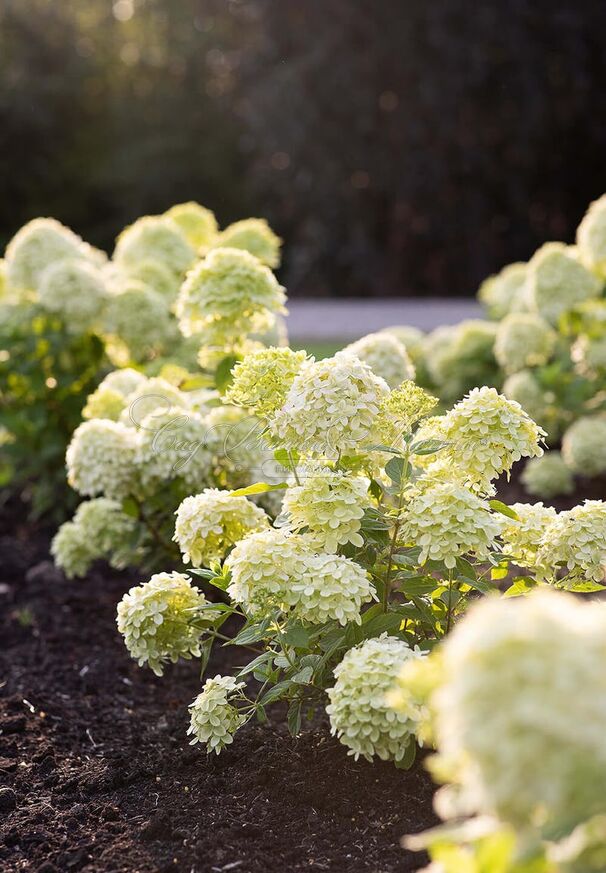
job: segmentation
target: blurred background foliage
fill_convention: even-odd
[[[174,202],[195,198],[216,211],[222,225],[245,214],[264,215],[287,242],[281,277],[292,295],[472,295],[482,277],[509,261],[526,258],[546,239],[569,240],[589,201],[606,190],[606,130],[601,111],[606,75],[606,3],[565,0],[513,0],[478,4],[462,0],[154,0],[3,0],[0,10],[0,238],[3,245],[21,224],[37,215],[54,215],[95,244],[111,250],[116,232],[138,215],[162,211]]]

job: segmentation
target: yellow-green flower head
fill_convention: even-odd
[[[119,338],[127,346],[132,357],[136,360],[143,360],[154,352],[163,350],[177,335],[176,327],[164,298],[150,287],[136,280],[129,280],[123,287],[120,293],[112,296],[108,303],[105,315],[105,332]]]
[[[605,811],[606,743],[604,728],[606,692],[606,609],[603,604],[585,604],[564,593],[543,591],[515,599],[483,598],[455,628],[442,645],[443,682],[430,699],[435,712],[438,755],[433,768],[440,778],[456,783],[438,805],[438,811],[448,816],[472,812],[495,816],[523,831],[534,826],[552,833],[567,832],[594,813]]]
[[[374,373],[385,380],[390,388],[394,388],[407,380],[415,380],[415,368],[405,348],[397,338],[389,333],[380,332],[369,334],[345,347],[343,351],[355,355],[369,366]]]
[[[173,220],[164,216],[144,216],[123,230],[117,239],[112,259],[126,271],[142,262],[150,260],[158,261],[168,268],[175,276],[182,276],[195,260],[195,252],[178,226]]]
[[[176,223],[191,246],[197,251],[201,248],[212,245],[218,233],[218,225],[214,213],[209,209],[194,201],[176,204],[164,214]]]
[[[405,381],[382,399],[380,405],[376,423],[376,429],[382,444],[392,445],[396,444],[403,434],[409,432],[414,425],[432,411],[438,403],[438,399],[434,397],[418,386],[412,381]]]
[[[130,426],[140,427],[145,419],[154,413],[161,415],[176,406],[185,410],[189,409],[188,395],[177,388],[162,377],[153,377],[149,379],[145,378],[131,391],[126,395],[127,405],[121,416],[121,421]],[[110,374],[101,385],[109,384],[108,380],[115,374]],[[131,369],[130,373],[136,372]]]
[[[97,556],[94,551],[88,538],[87,532],[79,524],[69,521],[60,526],[51,543],[51,553],[56,564],[64,573],[67,578],[84,577]]]
[[[271,229],[265,219],[255,218],[249,218],[232,223],[220,233],[213,244],[213,247],[232,248],[245,250],[256,257],[263,263],[274,270],[280,263],[280,249],[282,241]]]
[[[330,458],[356,449],[361,443],[368,441],[382,400],[389,392],[387,384],[355,356],[345,352],[339,352],[333,358],[305,363],[293,381],[283,406],[269,422],[270,432],[277,443],[304,456],[316,454]]]
[[[6,276],[9,287],[15,290],[37,290],[43,273],[50,265],[65,259],[85,258],[91,256],[91,249],[72,231],[52,218],[37,218],[23,226],[8,244],[6,251]]]
[[[524,302],[527,271],[527,263],[516,262],[506,266],[498,273],[487,278],[480,286],[478,293],[478,297],[481,303],[486,307],[489,317],[499,320],[509,313],[516,311],[522,311],[527,308]]]
[[[119,392],[111,388],[101,386],[94,392],[88,396],[86,404],[82,412],[83,419],[106,419],[117,421],[120,417],[126,405],[125,397]]]
[[[537,560],[537,554],[550,526],[558,515],[554,508],[545,506],[541,503],[532,504],[516,503],[509,507],[517,514],[517,521],[504,516],[502,521],[501,540],[505,554],[512,557],[516,564],[522,567],[535,567]]]
[[[267,327],[273,322],[273,314],[284,311],[285,294],[271,270],[247,251],[233,248],[221,248],[212,251],[189,272],[178,296],[176,310],[182,331],[186,337],[197,333],[209,339],[209,344],[214,345],[216,338],[236,338]]]
[[[525,369],[509,376],[503,384],[502,393],[509,399],[517,402],[530,417],[534,421],[547,432],[550,441],[555,440],[559,434],[559,410],[555,403],[555,396],[550,392],[544,391],[533,372]]]
[[[74,433],[66,453],[66,460],[69,485],[79,493],[86,496],[94,496],[102,494],[107,497],[119,499],[124,498],[134,485],[136,470],[135,466],[136,432],[121,423],[103,419],[96,419],[81,423]]]
[[[401,545],[417,545],[421,547],[420,562],[424,563],[429,559],[443,562],[449,568],[455,568],[456,558],[470,555],[483,560],[495,546],[495,541],[502,529],[502,520],[490,511],[489,503],[456,482],[443,482],[424,489],[413,496],[405,509],[399,535]]]
[[[131,368],[123,368],[110,373],[104,378],[99,387],[107,388],[118,392],[125,398],[129,397],[135,390],[148,382],[146,378],[141,372]]]
[[[371,506],[372,502],[368,491],[370,480],[364,476],[356,477],[346,473],[320,469],[303,476],[301,485],[291,485],[284,495],[283,508],[287,516],[287,523],[290,529],[300,532],[307,529],[316,545],[328,553],[336,553],[340,547],[349,543],[362,548],[364,541],[359,532],[365,509]]]
[[[138,661],[139,666],[148,665],[157,676],[162,676],[165,662],[176,663],[180,658],[189,659],[200,656],[200,641],[203,631],[191,625],[197,611],[206,603],[205,595],[192,585],[188,577],[177,572],[156,574],[146,583],[133,587],[123,597],[117,608],[117,625],[131,656]]]
[[[132,517],[123,512],[121,502],[102,497],[89,500],[80,504],[72,521],[81,528],[96,558],[105,557],[109,559],[112,566],[120,569],[126,566],[126,556],[130,540],[135,530],[136,522]]]
[[[594,476],[603,474],[606,470],[606,418],[599,416],[587,416],[579,419],[570,426],[562,438],[562,458],[572,472],[584,476]]]
[[[82,333],[94,328],[100,317],[107,299],[107,291],[102,271],[84,259],[79,259],[64,259],[50,265],[40,274],[38,287],[40,304],[47,311],[59,316],[71,333]]]
[[[137,430],[135,461],[139,480],[145,489],[155,494],[162,484],[167,486],[172,480],[182,479],[189,492],[198,491],[207,486],[213,479],[215,463],[216,444],[206,418],[201,414],[177,406],[152,412],[143,419]]]
[[[199,494],[186,498],[180,505],[176,513],[175,533],[173,539],[178,543],[185,563],[191,563],[195,567],[222,560],[233,546],[249,534],[268,529],[270,521],[264,510],[242,496],[233,496],[227,491],[210,488]]]
[[[204,683],[203,689],[190,706],[190,726],[187,733],[194,737],[189,744],[194,745],[199,742],[205,745],[208,753],[214,752],[218,755],[222,749],[233,742],[233,736],[246,720],[229,701],[245,686],[243,682],[237,683],[233,677],[223,677],[218,675]]]
[[[557,337],[555,333],[547,322],[540,316],[534,313],[513,313],[504,317],[499,324],[496,336],[494,349],[496,360],[506,373],[515,373],[527,367],[541,366],[549,360],[554,351]]]
[[[583,504],[576,506],[571,510],[559,514],[557,518],[547,530],[538,554],[538,562],[543,566],[551,568],[562,567],[573,577],[602,582],[604,578],[606,565],[606,502],[599,500],[585,500]]]
[[[559,451],[549,451],[539,458],[532,459],[527,462],[520,478],[527,492],[532,495],[546,499],[550,499],[556,496],[570,494],[574,491],[574,480],[572,472],[563,460]]]
[[[576,239],[581,259],[585,266],[591,270],[602,279],[606,278],[606,195],[602,195],[599,199],[591,203],[577,230]]]
[[[360,608],[364,603],[378,599],[373,585],[366,570],[352,560],[339,555],[319,555],[309,554],[304,557],[305,569],[303,573],[292,578],[289,589],[285,593],[285,602],[293,616],[303,622],[314,624],[323,624],[329,621],[335,621],[344,626],[351,622],[361,624]]]
[[[128,268],[127,273],[128,278],[138,281],[151,288],[160,295],[169,305],[176,299],[180,286],[180,278],[168,267],[160,261],[151,259],[137,262]]]
[[[407,713],[395,712],[388,704],[386,698],[403,664],[408,661],[422,656],[419,651],[411,649],[406,642],[384,634],[378,638],[369,639],[347,652],[340,664],[334,669],[335,685],[328,689],[329,704],[326,709],[330,719],[332,734],[337,736],[356,760],[361,756],[370,761],[376,756],[383,760],[401,761],[404,757],[410,745],[415,742],[415,733],[420,712],[411,707]]]
[[[227,589],[230,596],[235,602],[241,604],[249,614],[269,615],[274,610],[284,608],[293,582],[302,577],[306,568],[306,558],[311,554],[304,537],[293,536],[281,530],[271,528],[268,530],[252,534],[240,541],[226,559],[225,564],[231,574],[231,581]]]
[[[226,394],[226,400],[238,406],[252,408],[257,415],[263,416],[270,415],[283,405],[288,391],[301,367],[307,358],[306,351],[294,351],[289,348],[268,348],[259,350],[248,355],[241,361],[237,363],[232,372],[232,382]]]
[[[469,482],[481,489],[504,472],[509,472],[514,463],[524,457],[542,456],[543,451],[538,442],[547,435],[524,411],[520,404],[501,395],[493,388],[484,387],[474,389],[444,416],[444,436],[451,444],[449,450],[455,463],[466,471]]]
[[[532,307],[536,311],[552,324],[557,324],[561,315],[571,310],[579,303],[589,298],[599,296],[601,285],[600,280],[586,269],[569,251],[563,243],[546,243],[533,256],[528,266],[528,292]]]

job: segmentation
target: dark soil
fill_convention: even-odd
[[[410,871],[424,866],[426,860],[399,847],[400,837],[434,824],[431,783],[420,763],[410,772],[398,771],[392,764],[355,762],[321,724],[292,740],[278,712],[270,726],[248,725],[222,755],[210,757],[187,742],[187,705],[201,688],[195,664],[189,663],[168,670],[161,680],[131,661],[114,626],[116,604],[125,589],[138,581],[134,576],[98,568],[84,581],[67,582],[48,559],[48,533],[14,519],[0,518],[0,639],[0,870],[45,873],[178,871],[182,873],[287,873],[310,870],[340,873]],[[210,666],[211,676],[227,667],[226,650],[217,649]]]

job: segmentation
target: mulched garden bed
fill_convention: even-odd
[[[425,865],[426,859],[400,848],[400,837],[435,824],[431,803],[433,787],[421,764],[406,774],[385,763],[354,762],[322,723],[292,740],[278,710],[270,727],[250,724],[239,733],[233,746],[216,758],[187,745],[187,705],[201,687],[195,663],[172,666],[161,681],[131,661],[115,628],[115,608],[124,590],[140,581],[134,574],[96,568],[86,580],[69,582],[53,567],[48,551],[51,531],[25,521],[21,507],[10,505],[0,518],[0,870],[56,873],[67,871],[217,873],[291,873],[310,870],[338,873],[413,871]],[[238,662],[238,651],[216,648],[209,668],[211,676]],[[570,498],[553,502],[562,510],[585,498],[604,496],[604,482],[594,482]],[[501,486],[499,497],[509,502],[526,499],[515,481]]]

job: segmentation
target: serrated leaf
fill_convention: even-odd
[[[283,698],[291,688],[293,684],[291,680],[282,680],[266,692],[260,700],[260,705],[264,706]]]
[[[294,675],[290,677],[290,681],[294,683],[301,684],[308,684],[313,676],[313,668],[310,666],[305,666]]]
[[[261,622],[252,624],[246,626],[230,641],[229,645],[245,645],[259,641],[265,638],[269,627],[271,623],[271,619],[265,619]]]
[[[288,710],[287,717],[287,723],[290,734],[295,737],[300,733],[301,725],[301,717],[302,701],[298,699],[291,700]]]
[[[504,593],[503,597],[513,597],[525,595],[538,585],[537,581],[529,577],[518,577],[513,580],[512,584]]]
[[[401,457],[394,457],[389,460],[385,466],[385,472],[394,483],[400,485],[405,468],[405,460]]]
[[[310,641],[310,631],[301,625],[293,624],[289,626],[284,634],[284,639],[287,644],[296,648],[303,648],[308,646]]]
[[[264,482],[259,482],[252,485],[238,489],[229,492],[231,496],[250,496],[273,491],[286,489],[288,487],[288,483],[282,482],[283,483],[272,484]]]
[[[489,504],[492,510],[515,520],[519,520],[519,518],[515,511],[508,506],[502,502],[498,500],[490,500]]]
[[[449,445],[449,442],[435,439],[426,439],[413,442],[410,448],[410,453],[417,455],[427,455],[435,453],[441,450]]]
[[[237,679],[255,671],[260,666],[266,663],[272,659],[273,653],[268,650],[255,658],[239,671],[237,675]]]

